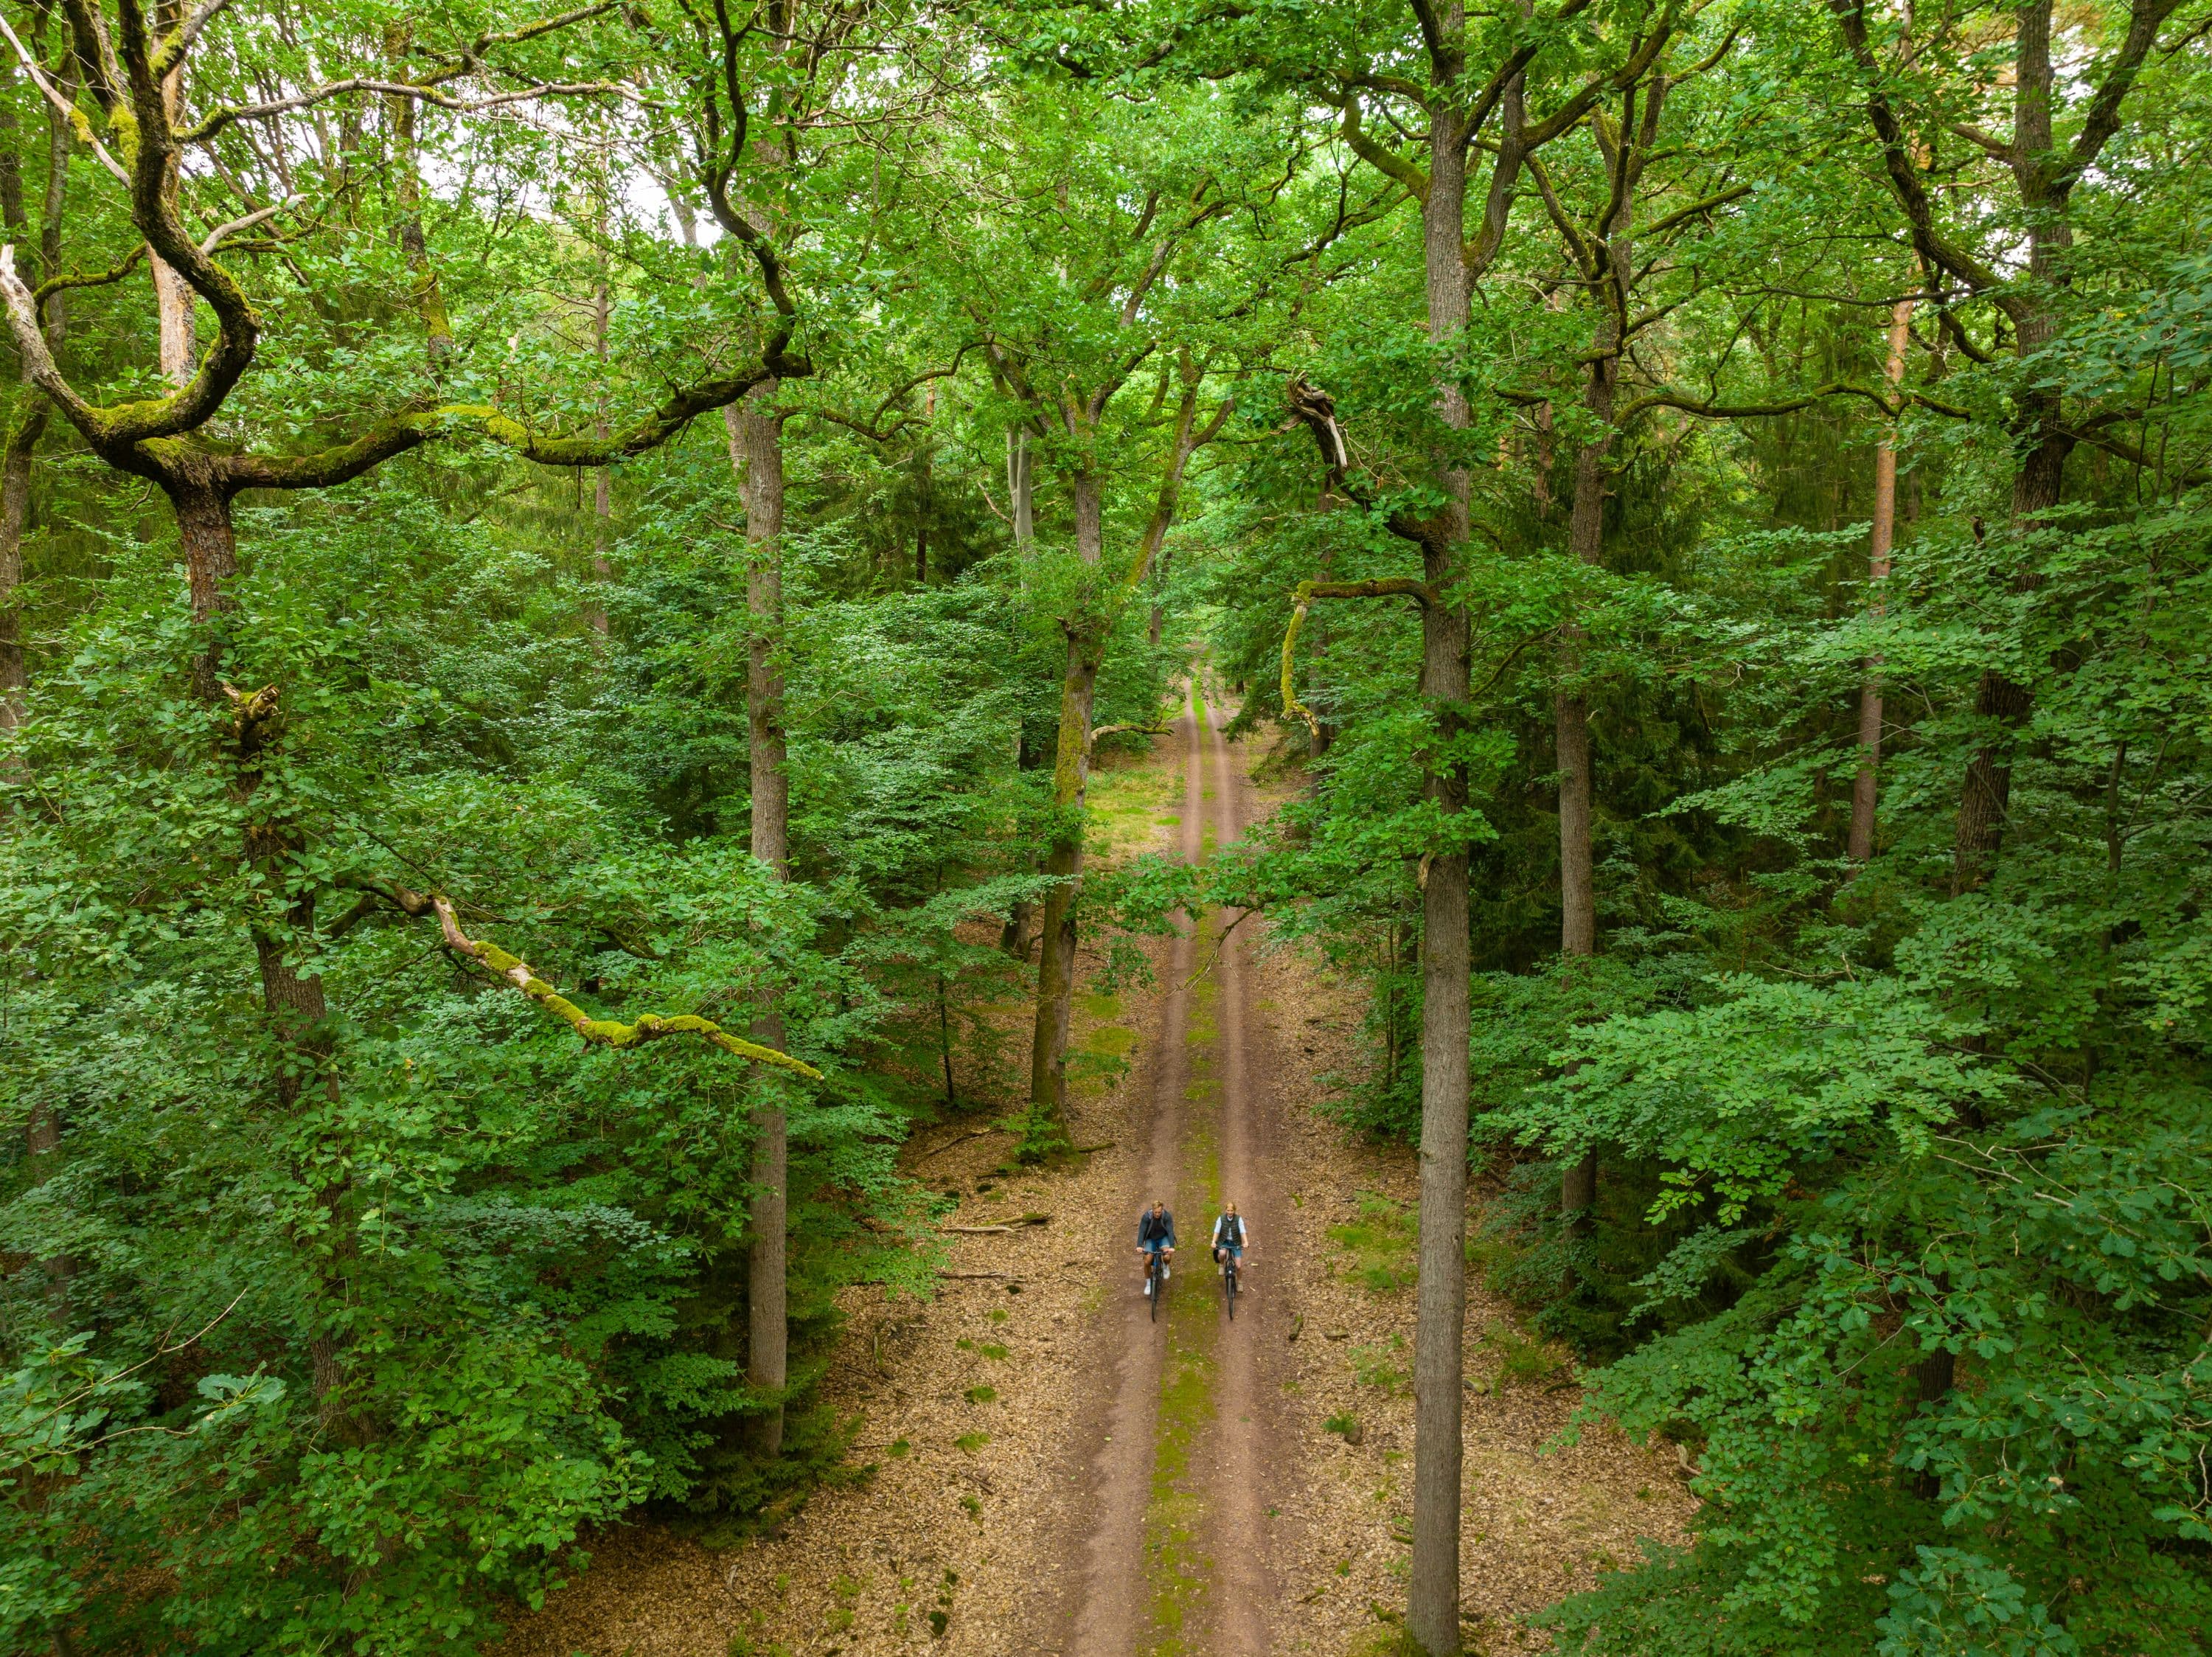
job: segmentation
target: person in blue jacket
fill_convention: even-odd
[[[1150,1258],[1154,1252],[1162,1255],[1162,1279],[1170,1275],[1168,1264],[1172,1258],[1176,1244],[1175,1219],[1162,1202],[1156,1200],[1151,1208],[1140,1215],[1137,1234],[1137,1250],[1145,1274],[1143,1293],[1151,1293]]]

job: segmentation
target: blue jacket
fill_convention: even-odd
[[[1174,1221],[1171,1212],[1164,1209],[1156,1217],[1149,1208],[1141,1212],[1136,1239],[1140,1247],[1152,1241],[1162,1241],[1170,1248],[1176,1246]]]

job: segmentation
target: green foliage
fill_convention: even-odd
[[[1460,80],[1490,119],[1600,100],[1504,183],[1503,240],[1458,338],[1437,342],[1418,217],[1431,45],[1414,9],[1382,1],[787,9],[804,52],[776,31],[649,0],[614,8],[219,9],[183,78],[187,119],[269,98],[310,101],[193,139],[175,176],[179,221],[202,235],[283,203],[214,254],[253,311],[251,369],[198,414],[129,454],[52,418],[0,484],[0,1639],[9,1648],[362,1653],[480,1650],[583,1563],[579,1538],[644,1507],[709,1542],[773,1529],[848,1463],[856,1426],[817,1397],[841,1289],[929,1293],[933,1205],[896,1172],[915,1123],[999,1120],[1034,1161],[1066,1151],[1066,1127],[1029,1103],[1013,945],[1083,842],[1073,896],[1085,972],[1110,995],[1149,980],[1143,941],[1233,907],[1370,990],[1356,1063],[1327,1080],[1344,1121],[1412,1139],[1423,1102],[1424,896],[1438,859],[1466,855],[1474,1006],[1470,1153],[1485,1175],[1471,1261],[1522,1306],[1484,1331],[1499,1384],[1555,1386],[1571,1346],[1585,1422],[1666,1436],[1695,1465],[1690,1544],[1607,1574],[1547,1616],[1565,1648],[1667,1657],[1739,1653],[2187,1657],[2212,1624],[2212,257],[2205,253],[2204,35],[2185,8],[1469,8]],[[1293,797],[1202,869],[1136,854],[1178,809],[1172,789],[1126,767],[1199,644]],[[32,278],[114,267],[149,230],[25,76],[0,85],[0,208]],[[1318,728],[1279,717],[1290,595],[1303,582],[1400,582],[1424,572],[1393,520],[1468,490],[1474,533],[1437,606],[1470,630],[1463,729],[1423,695],[1421,606],[1407,598],[1320,599],[1288,667]],[[774,1020],[819,1086],[672,1043],[582,1045],[447,946],[419,893],[596,1016]],[[177,527],[178,468],[349,452],[379,423],[443,405],[428,440],[337,488],[240,490],[235,570]],[[160,417],[164,375],[137,271],[50,312],[61,373],[93,399]],[[781,614],[757,614],[758,478],[735,472],[717,411],[653,425],[672,390],[785,359],[751,407],[781,433]],[[750,1229],[760,1125],[787,1130],[790,1368],[773,1391],[748,1380]],[[1563,959],[1559,745],[1563,706],[1586,708],[1597,953]],[[769,667],[784,681],[790,879],[756,861],[750,695]],[[1328,1232],[1364,1289],[1412,1282],[1414,1216],[1364,1195]],[[1860,697],[1874,665],[1887,697],[1875,856],[1844,860]],[[2033,119],[2022,20],[2055,18],[2054,154],[2095,141],[2093,163],[2055,169],[2008,148]],[[1328,392],[1356,474],[1326,491],[1310,436],[1282,424],[1279,387],[1297,376]],[[1097,673],[1088,801],[1053,787],[1071,661]],[[1895,570],[1871,586],[1863,525],[1878,443],[1901,469]],[[1610,310],[1563,223],[1597,224],[1638,157],[1608,267],[1628,272]],[[27,49],[73,88],[95,64],[61,11],[21,19]],[[390,96],[316,85],[463,66],[404,124]],[[1913,296],[1905,389],[1886,411],[1866,395],[1886,369],[1881,320]],[[1069,1056],[1077,1087],[1115,1085],[1127,1056],[1115,1033]],[[208,361],[236,345],[243,314],[202,271]],[[604,431],[650,432],[600,468],[552,469]],[[1017,540],[1011,457],[1034,461],[1033,535]],[[136,137],[90,90],[79,103],[110,155]],[[1595,1154],[1595,1206],[1559,1210],[1562,1173]],[[1221,421],[1175,478],[1178,411]],[[1894,168],[1928,184],[1927,222],[1908,231]],[[1353,1354],[1361,1380],[1404,1384],[1395,1350]],[[1998,804],[1986,843],[1960,842],[1961,805]],[[1886,99],[1902,135],[1885,156],[1867,109]],[[43,405],[27,383],[6,421],[32,433]],[[1463,783],[1470,809],[1448,814],[1431,780]]]

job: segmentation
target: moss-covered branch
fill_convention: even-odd
[[[821,1080],[819,1070],[781,1051],[731,1035],[714,1021],[690,1014],[665,1017],[647,1013],[630,1024],[593,1019],[538,976],[524,961],[489,941],[469,939],[461,930],[449,899],[435,896],[429,900],[448,947],[515,988],[568,1024],[586,1042],[623,1050],[666,1036],[690,1034],[740,1058],[792,1071],[812,1080]]]
[[[624,429],[605,436],[556,436],[540,432],[489,405],[447,405],[406,412],[382,423],[352,442],[299,457],[246,454],[222,457],[216,465],[227,494],[247,488],[298,489],[329,487],[356,478],[388,459],[447,436],[475,435],[503,444],[536,464],[561,467],[595,467],[632,458],[667,442],[698,416],[740,400],[754,387],[795,366],[771,358],[734,374],[678,389],[659,407]]]

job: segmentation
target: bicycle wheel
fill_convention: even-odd
[[[1149,1292],[1147,1297],[1150,1306],[1150,1315],[1152,1321],[1157,1322],[1159,1302],[1163,1283],[1160,1273],[1159,1255],[1154,1252],[1148,1268],[1148,1280]]]
[[[1229,1319],[1233,1322],[1235,1316],[1235,1308],[1238,1290],[1238,1270],[1233,1259],[1228,1264],[1224,1276],[1225,1295]]]

